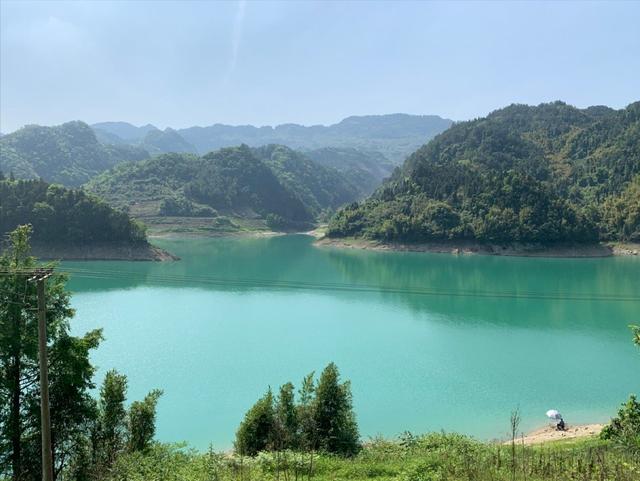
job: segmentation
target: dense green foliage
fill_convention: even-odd
[[[37,310],[36,284],[26,281],[24,270],[34,269],[37,260],[29,256],[29,227],[22,226],[10,234],[10,246],[0,257],[0,476],[13,474],[14,478],[27,481],[41,479],[40,428]],[[89,360],[89,353],[98,346],[102,333],[96,329],[79,338],[70,335],[68,319],[74,315],[68,292],[64,290],[65,276],[53,275],[46,283],[47,330],[50,362],[49,381],[52,431],[56,433],[52,440],[56,474],[62,470],[69,459],[74,457],[91,421],[95,415],[94,403],[89,394],[91,388],[94,369]]]
[[[601,433],[601,438],[607,440],[612,440],[625,446],[625,447],[632,448],[640,455],[640,403],[633,394],[628,401],[624,403],[618,412],[618,416],[613,419],[610,424],[606,426]]]
[[[152,391],[142,402],[134,402],[128,411],[124,406],[127,378],[112,371],[107,374],[97,403],[91,396],[95,370],[90,361],[90,352],[97,348],[102,338],[101,330],[93,330],[80,337],[70,335],[69,319],[75,314],[70,305],[70,294],[65,289],[66,276],[54,274],[45,283],[49,371],[49,383],[54,479],[101,480],[112,464],[123,454],[146,451],[150,447],[155,430],[155,407],[160,391]],[[35,283],[27,282],[29,272],[38,265],[35,258],[28,256],[30,227],[22,225],[9,235],[10,245],[0,257],[0,479],[12,479],[16,481],[35,481],[41,479],[40,403],[38,357],[38,315]]]
[[[164,154],[142,162],[122,164],[92,180],[86,188],[115,205],[135,209],[145,206],[154,214],[177,216],[215,216],[218,211],[240,217],[258,217],[268,220],[271,226],[279,228],[301,227],[306,225],[324,210],[333,209],[356,198],[358,190],[343,179],[337,171],[316,165],[306,157],[284,146],[270,146],[257,149],[241,146],[221,149],[201,157],[188,154]]]
[[[380,186],[383,180],[390,176],[396,166],[378,152],[366,152],[351,148],[326,147],[305,152],[307,156],[319,165],[335,169],[341,173],[345,179],[357,188],[361,197],[367,196]]]
[[[367,201],[349,206],[337,214],[330,224],[329,236],[362,236],[384,240],[413,242],[449,239],[471,239],[486,242],[506,243],[511,242],[536,243],[605,240],[640,240],[640,217],[638,213],[640,162],[640,101],[618,111],[601,106],[581,110],[559,102],[537,106],[513,105],[492,113],[485,118],[456,124],[411,155],[401,169]]]
[[[252,150],[256,156],[268,165],[285,187],[298,197],[313,214],[317,216],[323,209],[335,209],[356,199],[359,193],[357,187],[351,183],[335,169],[322,167],[315,163],[308,157],[287,147],[279,145],[270,145],[253,149]]]
[[[232,147],[213,152],[202,157],[201,166],[197,174],[184,188],[185,195],[201,203],[222,209],[232,210],[237,212],[252,211],[264,216],[270,213],[280,216],[293,224],[303,224],[312,220],[311,213],[297,196],[283,185],[272,170],[263,162],[255,156],[248,146]]]
[[[58,185],[51,185],[41,180],[0,180],[0,234],[6,234],[22,224],[31,224],[34,229],[33,239],[40,243],[67,243],[71,244],[114,243],[137,244],[146,242],[145,229],[138,223],[130,219],[127,214],[115,210],[102,201],[80,190],[68,189]]]
[[[360,449],[358,429],[352,407],[350,382],[340,382],[338,368],[331,362],[324,370],[317,384],[313,381],[313,373],[304,378],[300,392],[300,400],[296,405],[293,386],[290,382],[282,386],[276,400],[270,390],[249,409],[237,432],[235,446],[238,454],[254,456],[262,451],[302,450],[311,451],[319,450],[323,452],[345,456],[354,456]]]
[[[76,121],[53,127],[30,125],[0,138],[0,170],[8,174],[12,173],[18,178],[41,178],[47,181],[70,186],[78,186],[97,174],[110,168],[120,162],[140,160],[149,157],[148,152],[141,148],[128,145],[102,145],[97,139],[92,129],[83,122]]]
[[[234,126],[218,124],[205,127],[192,127],[175,131],[184,141],[184,145],[195,146],[198,152],[203,153],[221,148],[243,144],[258,146],[270,144],[283,144],[295,149],[317,149],[327,147],[355,148],[367,152],[378,152],[396,164],[402,162],[406,156],[424,143],[449,127],[452,121],[435,116],[421,116],[402,114],[359,116],[349,117],[336,124],[328,126],[317,125],[308,127],[295,124],[285,124],[274,127]],[[114,136],[124,142],[140,145],[149,131],[159,130],[152,126],[137,127],[123,122],[106,122],[92,125],[110,143],[115,143]],[[179,143],[175,143],[173,148],[181,148]],[[173,150],[178,153],[192,150]]]
[[[604,427],[600,435],[601,439],[607,440],[611,440],[620,445],[635,452],[640,456],[640,404],[635,395],[631,395],[629,400],[622,405],[618,412],[618,416],[612,419],[610,424]],[[634,325],[630,326],[633,333],[633,340],[636,345],[640,346],[640,327]]]
[[[438,433],[416,436],[407,433],[397,441],[375,439],[367,443],[355,457],[346,459],[338,456],[290,451],[278,452],[262,452],[257,456],[249,458],[234,454],[213,452],[201,453],[178,446],[155,445],[147,453],[136,453],[122,456],[105,477],[103,481],[145,481],[159,479],[170,479],[184,481],[279,480],[354,481],[370,480],[387,481],[458,481],[462,480],[491,481],[636,481],[640,473],[640,459],[627,451],[621,450],[606,442],[587,441],[539,446],[518,446],[513,458],[509,447],[498,444],[482,443],[461,435]]]
[[[81,453],[85,458],[83,463],[77,463],[69,470],[70,478],[98,479],[113,466],[120,457],[128,453],[145,452],[150,449],[155,433],[156,407],[158,400],[163,392],[159,390],[153,390],[141,401],[134,401],[128,409],[124,406],[127,396],[127,377],[114,370],[107,372],[101,387],[96,412],[90,427],[88,445],[85,451]]]

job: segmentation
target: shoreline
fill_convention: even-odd
[[[550,425],[537,429],[515,439],[516,445],[536,445],[554,442],[579,439],[598,436],[606,424],[596,423],[594,424],[568,425],[565,431],[557,431],[555,427]],[[508,440],[501,443],[504,445],[510,445],[512,441]]]
[[[344,249],[355,249],[380,251],[441,253],[461,255],[484,255],[524,257],[573,258],[590,258],[620,256],[640,256],[640,244],[624,243],[609,243],[562,245],[542,246],[523,244],[500,245],[496,244],[485,244],[469,241],[447,242],[447,241],[424,243],[385,243],[378,241],[359,238],[329,238],[310,231],[309,235],[316,237],[315,246]]]
[[[96,260],[105,261],[146,261],[163,262],[180,260],[180,258],[163,249],[153,245],[150,243],[138,245],[114,244],[72,245],[56,245],[36,244],[32,245],[31,251],[31,255],[43,260],[82,261],[92,261]]]

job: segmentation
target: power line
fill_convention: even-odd
[[[196,284],[224,288],[237,288],[252,289],[267,288],[274,289],[349,292],[403,294],[408,295],[493,298],[526,299],[580,301],[636,302],[640,302],[640,296],[630,295],[583,293],[561,292],[550,293],[531,291],[511,290],[503,291],[489,290],[449,289],[381,286],[381,285],[294,281],[258,278],[225,278],[209,276],[158,274],[127,272],[108,270],[95,270],[71,267],[62,269],[57,272],[67,274],[74,278],[93,280],[131,281],[170,286],[177,285],[187,285],[192,286]],[[21,271],[0,270],[0,275],[10,275]]]

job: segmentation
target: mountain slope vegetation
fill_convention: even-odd
[[[196,153],[195,147],[189,143],[173,129],[168,128],[163,131],[157,129],[155,130],[150,130],[141,141],[141,146],[146,150],[152,154],[155,154],[171,152],[179,152]]]
[[[309,224],[323,209],[334,209],[357,198],[358,190],[343,179],[337,171],[318,166],[302,155],[283,146],[271,146],[255,149],[244,146],[221,149],[201,157],[190,154],[163,154],[142,162],[122,164],[87,183],[87,189],[118,206],[130,206],[133,214],[215,217],[218,212],[240,217],[259,218],[272,222],[274,227],[292,227]]]
[[[326,147],[304,152],[307,156],[317,164],[339,171],[345,179],[358,188],[362,197],[370,195],[376,188],[380,186],[383,180],[390,176],[396,166],[378,152],[366,152],[351,148]]]
[[[110,168],[122,161],[140,160],[149,157],[148,152],[141,148],[128,145],[105,145],[100,143],[92,129],[83,122],[75,121],[52,127],[30,125],[4,136],[0,140],[0,170],[19,178],[41,178],[49,182],[60,183],[69,186],[79,186],[97,174]]]
[[[640,171],[640,101],[618,111],[605,107],[575,108],[559,101],[538,106],[512,105],[492,113],[485,118],[456,124],[416,151],[372,197],[359,204],[353,204],[338,213],[329,224],[328,236],[358,236],[390,241],[417,242],[433,240],[462,239],[503,243],[515,242],[547,244],[555,242],[609,240],[640,240],[640,226],[638,186]]]
[[[359,189],[335,169],[323,167],[313,162],[310,158],[303,154],[281,145],[269,145],[252,149],[253,153],[271,169],[281,182],[285,186],[304,202],[308,209],[316,216],[326,209],[334,210],[356,199],[359,194]]]

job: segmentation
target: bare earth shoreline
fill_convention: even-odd
[[[525,445],[542,444],[547,442],[567,440],[588,437],[593,437],[598,435],[602,430],[605,424],[588,424],[584,425],[568,426],[565,431],[557,431],[553,425],[538,429],[516,439],[516,443],[520,444],[524,443]],[[510,444],[511,440],[503,442],[503,444]]]
[[[321,247],[346,248],[382,251],[419,252],[458,254],[472,254],[529,257],[559,257],[566,258],[589,257],[630,256],[640,255],[640,244],[633,244],[609,243],[543,246],[520,244],[503,245],[491,244],[484,244],[468,241],[420,243],[413,244],[403,243],[383,243],[378,241],[356,238],[334,238],[322,237],[313,231],[308,234],[318,237],[314,245]]]
[[[32,244],[31,254],[40,259],[47,260],[111,260],[134,261],[169,261],[180,260],[178,257],[158,247],[148,244],[133,245],[119,244],[65,245],[50,245]]]

